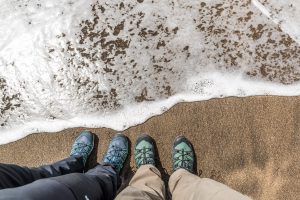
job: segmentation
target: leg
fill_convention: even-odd
[[[122,135],[118,135],[112,140],[107,153],[104,159],[103,165],[99,165],[93,169],[89,170],[86,174],[78,173],[74,173],[62,176],[38,180],[30,184],[16,188],[0,190],[0,200],[16,200],[20,199],[29,200],[51,199],[60,200],[77,200],[81,199],[88,200],[111,200],[115,197],[117,189],[120,184],[118,174],[122,168],[128,154],[128,139]],[[76,156],[80,153],[90,151],[82,143],[74,146],[71,155]]]
[[[23,186],[15,188],[0,190],[0,200],[20,200],[18,199],[26,200],[35,200],[46,199],[53,200],[51,199],[60,200],[77,200],[81,199],[100,200],[106,199],[107,200],[112,200],[114,197],[117,189],[118,181],[117,174],[111,166],[105,166],[99,165],[85,174],[79,173],[74,173],[62,176],[38,180],[30,184]]]
[[[14,165],[0,164],[0,190],[2,189],[22,186],[33,182],[39,179],[59,176],[71,173],[78,172],[82,172],[86,161],[88,157],[92,151],[94,144],[94,137],[89,131],[83,131],[80,135],[75,141],[72,148],[71,155],[69,158],[63,160],[50,165],[46,165],[41,167],[36,168],[32,168],[22,167]]]
[[[154,145],[155,145],[154,141],[151,137],[147,135],[142,135],[144,136],[139,137],[136,143],[135,148],[134,157],[135,155],[135,160],[138,170],[130,182],[128,187],[123,190],[117,197],[117,199],[129,199],[144,199],[161,200],[165,199],[165,187],[164,183],[161,178],[161,175],[159,171],[155,166],[155,154]]]
[[[155,166],[151,165],[142,165],[138,170],[130,182],[128,187],[127,187],[117,196],[116,200],[127,200],[134,199],[138,200],[138,199],[142,200],[145,199],[160,200],[165,199],[165,185],[161,178],[161,175],[159,171]]]
[[[170,178],[169,183],[170,192],[172,193],[172,199],[177,200],[181,199],[194,200],[221,200],[225,199],[236,200],[251,200],[247,197],[218,182],[208,179],[202,179],[192,173],[194,172],[195,154],[192,145],[188,139],[182,136],[176,138],[173,147],[173,170],[174,172]]]
[[[169,183],[170,192],[172,193],[172,199],[175,200],[185,199],[190,200],[194,200],[198,199],[205,200],[222,200],[226,199],[235,200],[250,200],[250,198],[241,194],[230,188],[220,183],[210,179],[205,178],[201,178],[191,173],[184,169],[180,169],[174,172],[170,178]]]
[[[84,167],[82,157],[71,157],[55,163],[51,165],[47,165],[40,167],[36,168],[32,168],[22,167],[16,165],[0,164],[0,189],[10,188],[22,186],[33,182],[38,179],[58,176],[70,173],[78,172],[82,172]]]

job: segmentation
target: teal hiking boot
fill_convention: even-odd
[[[94,135],[89,131],[83,131],[77,138],[74,143],[71,151],[70,156],[78,156],[78,157],[82,156],[84,165],[86,164],[86,162],[94,147]]]
[[[154,143],[155,145],[153,138],[148,135],[143,135],[138,138],[135,146],[135,150],[134,154],[135,160],[137,167],[138,168],[143,165],[145,165],[150,164],[155,165],[155,154]]]
[[[195,154],[193,149],[192,145],[188,139],[183,136],[180,136],[175,139],[173,147],[173,151],[172,155],[173,159],[173,171],[175,171],[182,168],[192,173],[194,173]]]
[[[118,172],[120,172],[123,167],[125,162],[128,155],[129,150],[128,139],[125,135],[121,134],[117,134],[112,140],[110,144],[107,152],[103,160],[103,163],[112,165],[114,169]]]

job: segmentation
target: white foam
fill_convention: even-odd
[[[279,24],[282,29],[287,33],[296,41],[300,44],[300,20],[298,19],[300,11],[300,1],[288,0],[283,1],[273,0],[264,1],[262,0],[252,0],[253,4],[259,9],[260,9],[262,13],[268,17],[273,20],[274,23]]]
[[[91,0],[64,1],[66,0],[10,0],[0,0],[0,126],[0,144],[11,142],[35,132],[54,132],[73,127],[107,127],[120,131],[141,123],[153,116],[161,114],[180,102],[198,101],[229,96],[274,95],[294,96],[300,94],[299,75],[299,39],[300,7],[296,1],[292,9],[281,2],[273,1],[266,3],[255,0],[249,5],[239,1],[204,0],[200,2],[192,0],[170,2],[145,0],[141,3],[128,0],[121,2],[114,0],[108,2]],[[273,11],[278,7],[283,8],[280,12]],[[121,26],[119,32],[114,28]],[[288,40],[291,36],[295,41]]]
[[[26,123],[26,126],[16,126],[8,130],[1,131],[0,136],[0,143],[2,144],[14,141],[22,138],[31,133],[38,132],[55,132],[66,128],[79,127],[89,127],[93,128],[100,127],[106,127],[121,131],[144,122],[151,117],[162,114],[179,102],[189,102],[206,100],[214,98],[219,98],[227,96],[234,96],[243,97],[255,95],[279,95],[290,96],[299,95],[299,84],[288,86],[257,81],[254,85],[253,81],[243,80],[235,74],[228,74],[225,78],[223,73],[215,72],[203,75],[204,78],[198,77],[192,77],[187,84],[187,91],[183,93],[175,95],[167,99],[151,103],[145,102],[133,106],[129,105],[123,108],[121,112],[114,112],[102,115],[82,115],[71,118],[67,120],[49,120],[41,119]]]

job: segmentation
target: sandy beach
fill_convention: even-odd
[[[123,132],[128,136],[133,144],[138,136],[142,133],[149,133],[156,141],[161,162],[161,170],[167,172],[163,175],[166,181],[171,171],[171,149],[174,138],[181,134],[186,136],[193,142],[197,157],[197,164],[200,177],[208,177],[224,183],[237,190],[255,199],[297,199],[300,195],[300,163],[299,159],[300,141],[300,97],[262,97],[232,98],[216,99],[192,103],[180,103],[162,115],[151,118],[143,124],[133,127]],[[0,146],[0,162],[18,164],[32,167],[50,163],[64,158],[68,156],[73,142],[77,135],[86,128],[74,128],[55,133],[46,133],[34,134],[16,142]],[[117,131],[104,128],[89,129],[98,136],[99,144],[96,151],[97,157],[93,156],[90,166],[94,165],[96,160],[100,161],[105,153],[110,140]],[[132,155],[130,165],[134,172],[135,168]],[[128,178],[132,174],[130,170],[125,172]]]

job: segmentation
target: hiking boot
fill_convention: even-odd
[[[145,165],[150,164],[155,165],[155,157],[154,142],[153,138],[148,135],[143,135],[138,138],[135,146],[135,150],[134,154],[135,160],[137,167],[138,168],[143,165]]]
[[[83,131],[77,138],[72,146],[72,150],[71,151],[70,156],[78,157],[82,157],[84,165],[86,164],[86,162],[94,147],[94,135],[89,131]]]
[[[175,171],[182,168],[192,173],[194,173],[194,169],[195,155],[192,145],[188,139],[183,136],[180,136],[176,138],[174,142],[172,155],[173,161],[173,171]]]
[[[103,160],[103,163],[112,165],[113,168],[118,172],[120,172],[123,167],[125,162],[128,155],[129,150],[128,139],[125,135],[121,134],[117,134],[112,140],[110,144],[107,152]]]

